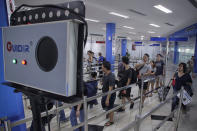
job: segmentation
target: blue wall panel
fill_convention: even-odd
[[[17,93],[17,94],[13,92],[14,89],[10,87],[5,86],[1,84],[4,80],[3,61],[3,50],[2,33],[2,27],[4,27],[8,25],[7,15],[6,6],[6,1],[4,0],[0,0],[0,118],[3,117],[8,117],[9,120],[14,121],[24,118],[24,111],[23,106],[22,95],[21,93]],[[24,131],[26,130],[26,126],[24,124],[13,128],[12,131]]]

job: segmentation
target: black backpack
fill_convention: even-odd
[[[138,75],[136,71],[137,70],[135,70],[132,68],[130,68],[132,72],[131,84],[133,84],[137,82],[137,75]]]

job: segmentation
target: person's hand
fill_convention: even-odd
[[[106,100],[105,104],[107,105],[105,106],[109,106],[109,100]]]
[[[30,110],[31,110],[31,106],[26,107]]]
[[[79,117],[80,115],[80,111],[78,109],[76,112],[76,116]]]

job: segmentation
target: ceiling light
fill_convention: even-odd
[[[141,41],[142,40],[145,38],[141,37]]]
[[[140,36],[143,37],[145,36]]]
[[[131,38],[129,37],[126,39],[131,40]]]
[[[133,27],[125,26],[122,27],[129,29],[135,29]]]
[[[97,20],[85,18],[86,21],[96,22],[100,22],[101,21]]]
[[[148,24],[155,27],[161,27],[159,25],[153,24]]]
[[[156,33],[152,31],[148,31],[148,33],[152,33],[150,34]]]
[[[109,12],[109,14],[117,16],[122,17],[126,19],[128,19],[130,17],[128,16],[117,13],[113,12]]]
[[[137,34],[134,32],[129,32],[129,34]]]
[[[161,5],[155,5],[154,7],[166,13],[172,13],[172,11],[165,7]]]

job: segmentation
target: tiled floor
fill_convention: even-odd
[[[130,123],[135,120],[135,116],[137,115],[139,110],[138,108],[139,100],[135,102],[135,104],[134,109],[130,110],[128,104],[126,107],[126,111],[122,113],[115,113],[114,121],[114,125],[107,127],[104,128],[104,131],[118,131],[122,128]],[[197,97],[196,93],[194,94],[192,103],[190,105],[190,111],[185,115],[181,114],[181,120],[180,122],[178,131],[197,131],[197,123],[196,125],[197,117]],[[159,104],[158,95],[154,93],[153,97],[149,97],[145,100],[145,104],[143,110],[143,114],[144,114],[150,111],[151,109]],[[153,131],[153,129],[162,121],[156,120],[151,120],[151,117],[146,118],[141,124],[140,129],[142,131]],[[152,114],[157,115],[162,115],[166,116],[170,114],[171,105],[171,101],[170,101],[154,113]],[[71,127],[70,122],[69,122],[62,124],[60,129],[58,129],[56,117],[51,121],[51,125],[52,131],[56,131],[60,130],[63,131],[67,131],[67,129],[65,128]],[[99,102],[99,104],[92,109],[88,109],[88,118],[90,118],[96,116],[100,116],[99,114],[103,112],[104,112],[101,107]],[[168,121],[157,131],[173,131],[175,123],[173,122]],[[105,116],[102,116],[97,119],[89,123],[90,124],[99,125],[103,126],[106,121]],[[167,76],[166,83],[168,82],[172,75],[175,69],[176,68],[172,65],[171,64],[167,70]],[[134,86],[132,88],[132,93],[134,97],[138,96],[138,87]],[[65,109],[65,113],[67,117],[69,117],[70,109]],[[25,111],[26,117],[31,115],[30,111],[26,109]],[[115,102],[117,104],[121,103],[121,102],[118,97]],[[196,81],[197,79],[194,79],[194,82],[193,87],[196,87],[197,83]],[[171,89],[168,96],[172,96],[172,89]],[[27,123],[27,127],[29,127],[31,123]],[[100,102],[100,99],[97,100]],[[133,131],[133,129],[130,130]]]

